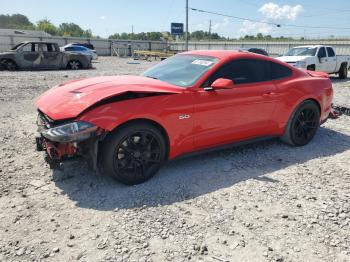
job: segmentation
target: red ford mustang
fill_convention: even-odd
[[[330,113],[333,95],[332,86],[328,76],[322,73],[302,71],[272,58],[247,52],[219,51],[192,51],[177,55],[165,60],[139,76],[113,76],[74,80],[54,87],[40,96],[36,103],[39,114],[38,121],[40,134],[37,138],[37,149],[47,151],[47,160],[50,164],[61,163],[63,160],[78,156],[85,156],[94,169],[98,168],[125,184],[135,184],[143,182],[152,177],[159,169],[162,163],[184,154],[267,137],[280,137],[284,142],[296,146],[303,146],[313,138],[320,124],[326,121]]]

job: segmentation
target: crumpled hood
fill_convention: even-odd
[[[290,62],[303,61],[307,58],[311,56],[283,56],[281,57],[276,57],[276,59],[277,59],[284,62]]]
[[[97,77],[84,79],[74,80],[68,82],[54,87],[42,94],[37,100],[35,104],[38,109],[54,120],[67,119],[76,117],[82,112],[88,108],[101,101],[106,99],[120,95],[127,92],[146,93],[181,93],[183,88],[154,79],[140,76],[105,76],[101,77]]]

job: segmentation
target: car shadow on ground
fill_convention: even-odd
[[[58,188],[80,207],[89,209],[104,210],[125,209],[145,206],[153,206],[166,205],[194,198],[218,190],[232,186],[237,183],[250,179],[256,179],[263,183],[278,183],[278,180],[265,175],[271,172],[281,170],[295,164],[302,164],[310,160],[322,157],[333,156],[350,149],[350,136],[325,128],[320,128],[318,133],[311,143],[303,147],[292,147],[285,145],[277,140],[266,141],[242,147],[238,147],[172,161],[165,165],[155,177],[143,184],[132,186],[125,186],[108,177],[91,172],[82,162],[71,162],[61,171],[53,171],[53,178]]]
[[[341,79],[337,76],[330,76],[330,81],[331,79],[332,83],[350,83],[350,78]]]

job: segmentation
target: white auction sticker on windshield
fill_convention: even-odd
[[[194,60],[192,63],[192,64],[205,66],[207,67],[213,64],[213,62],[211,61],[206,60],[202,60],[196,59],[198,60]]]

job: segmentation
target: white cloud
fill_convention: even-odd
[[[230,19],[229,18],[225,18],[220,22],[218,22],[212,23],[212,32],[215,32],[223,30],[228,27],[230,23]],[[200,23],[196,25],[196,29],[199,30],[208,31],[209,29],[209,21],[206,23]]]
[[[104,20],[106,19],[106,16],[100,16],[99,19]]]
[[[226,28],[229,24],[230,20],[229,18],[224,18],[222,22],[218,22],[213,24],[212,27],[213,30],[218,31],[219,31]]]
[[[303,5],[298,5],[292,6],[286,5],[280,6],[277,4],[270,2],[261,6],[258,10],[263,16],[262,22],[269,22],[276,23],[286,21],[293,21],[297,19],[300,14],[304,11]],[[269,34],[276,27],[270,24],[264,23],[254,22],[246,20],[242,24],[242,26],[239,31],[242,35],[247,34],[258,34],[256,33]]]
[[[242,26],[239,31],[242,35],[251,34],[258,34],[256,33],[269,34],[272,30],[272,26],[268,24],[256,22],[248,21],[247,20],[243,22]]]
[[[304,10],[304,8],[300,5],[291,6],[287,5],[280,6],[274,3],[270,2],[263,5],[258,11],[264,15],[264,17],[273,20],[287,20],[294,21]]]
[[[196,29],[199,30],[208,30],[204,28],[206,27],[207,29],[208,27],[202,23],[200,23],[196,25]]]

